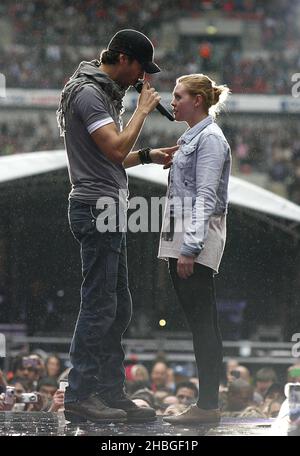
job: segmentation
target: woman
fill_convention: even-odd
[[[159,252],[159,258],[168,259],[171,278],[177,295],[192,332],[195,355],[199,378],[199,395],[197,403],[179,415],[165,418],[167,422],[174,424],[203,423],[209,422],[216,423],[221,419],[218,404],[218,395],[222,357],[222,341],[218,325],[214,283],[214,276],[218,271],[224,248],[226,235],[227,192],[231,163],[230,147],[220,128],[214,121],[214,116],[220,105],[227,97],[229,90],[226,86],[218,86],[208,77],[202,74],[193,74],[179,77],[173,93],[172,105],[176,121],[186,122],[190,127],[179,139],[179,150],[175,153],[170,171],[168,192]]]
[[[57,379],[61,373],[62,367],[62,363],[60,359],[57,355],[53,354],[49,356],[46,361],[46,376],[51,377],[53,377]]]

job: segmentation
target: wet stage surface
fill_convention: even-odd
[[[253,418],[249,419],[227,418],[223,418],[218,426],[212,425],[203,425],[193,426],[181,425],[174,426],[163,422],[162,417],[158,417],[154,423],[144,424],[95,424],[90,422],[86,424],[78,425],[73,425],[65,421],[63,413],[33,412],[20,412],[16,413],[8,412],[0,412],[0,436],[67,436],[110,436],[114,437],[137,436],[164,436],[168,437],[177,436],[255,436],[285,435],[287,434],[276,432],[271,428],[274,419],[261,419]]]

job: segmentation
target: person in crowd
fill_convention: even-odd
[[[278,383],[273,383],[268,389],[265,394],[264,396],[264,400],[280,400],[285,397],[284,388],[284,387],[282,384]]]
[[[277,376],[274,370],[274,369],[267,367],[266,367],[259,369],[255,376],[255,392],[256,394],[261,396],[262,400],[264,399],[266,393],[271,386],[273,384],[277,382]]]
[[[49,398],[52,399],[59,386],[56,379],[53,377],[43,377],[39,382],[37,387],[37,391],[43,394]]]
[[[17,399],[19,399],[23,393],[31,392],[30,391],[30,386],[27,380],[24,380],[26,379],[16,377],[9,382],[9,386],[14,386],[15,390],[15,395]]]
[[[226,374],[228,375],[230,371],[235,369],[239,366],[239,362],[235,359],[231,358],[226,362]]]
[[[166,385],[170,390],[175,391],[176,388],[175,373],[174,369],[172,367],[168,367],[167,372],[167,378]]]
[[[136,391],[143,388],[150,388],[150,376],[148,370],[144,365],[140,364],[134,364],[130,369],[130,373],[126,372],[126,390],[129,394],[133,394]],[[129,380],[128,378],[129,375]]]
[[[282,405],[284,401],[283,397],[282,399],[275,399],[271,401],[268,405],[266,413],[269,418],[277,418],[278,415]]]
[[[300,363],[298,362],[291,366],[287,369],[287,382],[294,383],[300,383]]]
[[[168,365],[163,361],[159,361],[155,362],[152,368],[150,376],[151,380],[151,388],[154,392],[162,389],[167,388],[168,380]]]
[[[131,398],[131,400],[141,400],[147,402],[150,408],[154,409],[155,407],[155,402],[154,393],[148,388],[143,388],[141,389],[136,391],[130,396]]]
[[[279,383],[273,383],[268,389],[265,394],[264,396],[264,400],[261,404],[261,409],[266,415],[271,417],[271,415],[275,416],[276,414],[276,410],[279,403],[279,410],[281,406],[281,405],[285,399],[284,388],[284,386]],[[272,403],[275,403],[271,406],[271,405]]]
[[[51,377],[58,378],[61,373],[62,369],[62,363],[59,357],[58,356],[53,354],[48,357],[45,363],[46,375],[46,376]]]
[[[165,388],[160,388],[162,389],[159,389],[153,393],[156,406],[156,409],[160,409],[164,408],[164,401],[171,393],[169,389]]]
[[[4,391],[5,392],[7,384],[7,379],[6,379],[4,374],[2,370],[0,368],[0,393],[1,395]]]
[[[147,368],[143,365],[141,364],[137,364],[133,366],[131,370],[132,380],[134,382],[138,382],[149,383],[150,379],[149,373]]]
[[[18,355],[12,362],[12,371],[8,375],[9,380],[16,378],[22,379],[27,381],[30,392],[36,390],[37,384],[39,380],[42,376],[44,371],[44,367],[41,359],[39,356],[30,354],[32,355]]]
[[[162,401],[162,405],[165,409],[170,405],[175,405],[179,403],[179,400],[176,395],[172,394],[167,395]]]
[[[227,372],[227,379],[228,383],[232,383],[231,382],[236,380],[236,379],[240,378],[249,383],[251,382],[251,377],[249,369],[247,367],[240,365],[238,365],[234,368]]]
[[[253,399],[254,387],[242,379],[237,379],[229,384],[228,388],[227,399],[227,404],[223,406],[222,412],[240,412],[250,406],[254,406]]]
[[[14,378],[19,378],[23,379],[24,378],[28,378],[28,371],[27,366],[24,366],[23,359],[24,356],[20,354],[15,357],[12,361],[11,366],[11,372],[10,370],[7,374],[8,381]]]
[[[189,405],[195,403],[197,400],[199,391],[198,390],[194,383],[188,381],[186,382],[182,382],[177,384],[175,394],[179,402],[179,403]]]

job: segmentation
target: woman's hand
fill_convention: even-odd
[[[172,162],[173,154],[178,150],[179,146],[178,145],[170,147],[157,149],[152,149],[150,153],[150,159],[151,157],[153,163],[160,164],[164,165],[164,169],[169,168]]]
[[[180,255],[177,262],[177,272],[178,276],[182,279],[186,279],[192,275],[194,271],[194,264],[195,258],[190,256]]]

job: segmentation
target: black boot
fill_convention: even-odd
[[[93,394],[88,398],[81,401],[77,401],[69,403],[65,403],[65,412],[64,412],[66,420],[73,422],[73,423],[86,422],[87,420],[99,423],[105,423],[126,422],[127,416],[125,410],[110,407],[105,404],[97,394]]]
[[[135,423],[146,422],[151,422],[156,420],[156,414],[155,410],[151,408],[139,407],[130,399],[126,395],[125,393],[121,393],[121,394],[117,396],[113,396],[105,397],[104,401],[106,405],[110,407],[120,409],[126,412],[127,416],[127,422]]]

